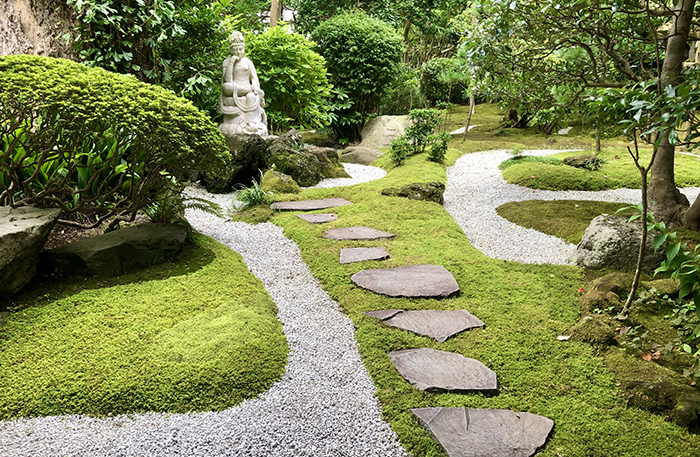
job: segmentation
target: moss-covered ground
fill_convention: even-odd
[[[656,415],[628,406],[620,394],[617,381],[593,346],[580,342],[559,342],[556,337],[576,323],[579,317],[579,289],[583,274],[573,266],[527,265],[489,258],[473,247],[443,207],[437,204],[379,195],[383,188],[400,186],[417,181],[446,181],[444,166],[426,161],[425,155],[411,157],[402,167],[393,167],[387,157],[376,162],[389,171],[382,180],[345,188],[305,190],[298,198],[344,197],[355,204],[333,209],[339,216],[337,221],[322,225],[309,224],[289,213],[278,213],[272,221],[284,227],[286,235],[298,243],[303,257],[323,286],[355,323],[361,356],[375,384],[384,416],[391,424],[406,448],[416,456],[444,456],[443,452],[411,413],[411,407],[464,406],[472,408],[501,408],[530,412],[550,417],[556,424],[551,440],[538,456],[700,456],[700,438]],[[429,347],[458,353],[480,360],[495,371],[499,377],[500,393],[494,396],[475,394],[431,394],[412,388],[391,365],[388,352],[416,347]],[[418,263],[441,264],[454,275],[461,288],[460,295],[443,300],[390,298],[359,289],[352,284],[350,276],[362,269],[392,267]],[[463,333],[443,343],[383,325],[363,312],[388,308],[419,309],[466,309],[487,323],[484,329]],[[493,148],[508,147],[508,139],[534,147],[542,147],[544,138],[534,134],[529,136],[493,137],[493,107],[478,107],[472,123],[484,126],[483,134],[474,129],[468,142],[451,141],[447,163],[452,163],[464,153]],[[365,225],[397,234],[394,240],[366,242],[335,242],[322,237],[328,228]],[[339,265],[339,249],[350,246],[384,246],[392,256],[387,261]],[[591,142],[591,138],[581,138],[580,143]]]
[[[145,411],[181,412],[225,409],[267,390],[282,375],[286,361],[287,345],[274,303],[237,253],[207,237],[194,234],[183,251],[171,262],[112,279],[74,278],[37,284],[14,300],[12,311],[0,325],[0,419],[79,413],[98,416]]]
[[[562,164],[556,165],[548,163],[525,161],[509,166],[502,171],[503,177],[508,182],[536,189],[561,190],[574,190],[595,191],[619,188],[640,188],[641,177],[626,149],[619,147],[609,147],[601,150],[597,156],[603,160],[603,164],[598,170],[592,171]],[[682,187],[696,186],[700,185],[700,179],[698,173],[700,166],[700,158],[691,155],[677,154],[675,160],[675,176],[677,186]],[[592,150],[580,152],[567,152],[556,154],[550,157],[562,159],[566,157],[585,154],[593,154]],[[651,155],[651,149],[642,149],[640,153],[640,162],[645,165],[649,162]]]

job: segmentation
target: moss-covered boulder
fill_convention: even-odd
[[[562,161],[563,164],[577,168],[590,169],[595,169],[599,168],[601,164],[601,160],[595,155],[578,155],[578,156],[565,157]]]
[[[567,332],[571,335],[572,340],[577,341],[586,342],[596,346],[608,346],[616,344],[615,338],[618,334],[613,327],[602,315],[590,315],[584,317]]]
[[[313,186],[325,178],[349,177],[339,160],[337,151],[331,148],[305,147],[302,137],[293,129],[285,134],[270,141],[269,148],[271,156],[270,163],[275,165],[275,168],[290,176],[301,186],[307,187]]]
[[[260,170],[268,169],[270,161],[270,152],[266,141],[259,135],[238,134],[226,137],[226,143],[231,159],[225,174],[220,177],[205,173],[201,178],[202,183],[209,192],[216,193],[224,193],[231,192],[237,184],[251,185],[253,179],[258,180],[260,176]]]
[[[297,193],[301,192],[301,189],[297,183],[289,175],[273,170],[268,170],[263,177],[262,189],[266,191],[270,191],[274,193]]]
[[[444,201],[443,195],[445,190],[445,185],[438,182],[429,182],[425,183],[417,182],[398,188],[388,188],[381,191],[381,195],[392,196],[399,196],[414,200],[432,201],[442,205]]]
[[[670,297],[675,297],[678,295],[680,287],[680,283],[678,279],[665,278],[649,281],[642,281],[641,286],[648,290],[654,289],[659,296],[667,295]]]

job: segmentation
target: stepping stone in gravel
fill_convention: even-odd
[[[395,237],[395,235],[390,233],[363,226],[358,226],[354,227],[345,227],[333,229],[327,231],[323,237],[338,241],[343,240],[372,240]]]
[[[459,291],[459,286],[451,273],[441,266],[423,264],[410,266],[382,269],[361,270],[350,278],[357,286],[374,292],[392,297],[447,297]]]
[[[337,214],[297,214],[296,216],[308,222],[316,224],[324,223],[333,221],[337,220],[338,216]]]
[[[326,199],[312,200],[288,202],[281,202],[273,203],[270,208],[274,210],[293,211],[310,211],[323,209],[340,206],[351,205],[351,202],[341,198],[330,198]]]
[[[389,258],[389,254],[384,247],[363,247],[359,248],[347,248],[341,249],[340,256],[340,263],[344,264],[363,261],[374,260],[383,260]]]
[[[549,418],[525,412],[516,412],[508,410],[488,409],[468,409],[461,407],[444,407],[442,408],[420,408],[411,410],[421,423],[443,447],[449,457],[529,457],[544,445],[555,423]]]
[[[384,318],[379,317],[385,324],[413,332],[425,336],[433,338],[440,342],[444,342],[449,338],[463,331],[484,326],[483,322],[471,314],[467,311],[462,309],[453,311],[439,310],[425,310],[409,311],[394,313]]]
[[[389,353],[390,359],[399,372],[410,384],[419,389],[430,392],[450,392],[461,393],[479,391],[496,392],[498,387],[496,373],[477,360],[464,357],[459,354],[426,348],[397,351]]]

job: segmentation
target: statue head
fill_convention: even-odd
[[[240,57],[245,57],[245,46],[243,34],[237,31],[233,32],[229,38],[229,55],[234,55]]]

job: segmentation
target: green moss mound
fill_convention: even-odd
[[[273,170],[267,170],[263,176],[262,185],[262,190],[266,191],[270,191],[274,193],[298,193],[302,190],[297,183],[289,176]]]
[[[233,406],[266,390],[282,375],[286,361],[287,345],[274,303],[237,253],[209,238],[195,234],[192,243],[173,262],[110,280],[76,278],[60,285],[47,284],[15,299],[15,310],[0,328],[0,419],[23,417],[74,414],[104,415],[147,411],[184,413],[190,411],[220,410]]]
[[[600,168],[594,171],[563,165],[557,165],[535,162],[525,162],[506,167],[502,173],[505,180],[511,183],[535,189],[558,190],[574,190],[595,191],[620,188],[641,188],[641,177],[627,151],[621,148],[605,148],[598,155],[604,162]],[[675,157],[675,171],[676,185],[680,187],[699,186],[700,182],[698,175],[699,161],[698,157],[680,154]],[[567,152],[557,154],[551,157],[562,159],[566,157],[584,154],[584,152]],[[647,164],[651,156],[651,151],[643,150],[640,155],[642,163]]]

